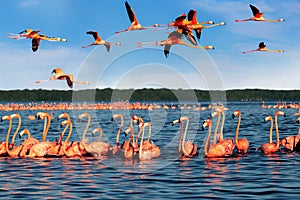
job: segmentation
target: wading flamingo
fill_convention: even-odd
[[[98,156],[105,155],[107,154],[110,148],[110,144],[105,142],[101,142],[102,134],[102,130],[101,128],[97,128],[92,131],[92,135],[94,136],[97,131],[100,134],[98,140],[93,142],[89,143],[86,142],[86,134],[88,130],[90,123],[90,115],[86,112],[78,116],[81,121],[83,118],[87,118],[88,120],[82,136],[82,140],[81,142],[84,147],[85,151],[94,156]]]
[[[68,84],[69,88],[73,88],[73,83],[82,84],[91,84],[88,82],[81,82],[75,81],[72,74],[65,74],[62,70],[61,68],[55,68],[57,69],[53,69],[52,73],[56,74],[52,76],[51,75],[50,79],[44,80],[39,80],[34,83],[39,83],[51,80],[66,80],[67,82],[67,86]]]
[[[244,54],[258,51],[269,52],[284,52],[284,50],[272,50],[268,49],[264,43],[265,42],[260,42],[257,49],[247,51],[241,52]]]
[[[285,148],[292,151],[296,150],[297,151],[299,150],[299,146],[297,149],[297,145],[298,147],[300,143],[299,144],[300,138],[300,128],[298,128],[298,134],[296,135],[288,136],[284,137],[281,141],[281,145]],[[296,122],[299,123],[300,123],[300,118],[297,118]]]
[[[272,137],[273,121],[271,116],[267,116],[265,119],[265,121],[266,121],[270,120],[271,124],[270,129],[269,135],[270,133],[270,139],[269,143],[262,144],[262,145],[257,149],[262,151],[262,153],[267,154],[271,154],[275,153],[275,152],[280,150],[279,132],[278,129],[277,116],[280,115],[285,116],[284,112],[280,111],[276,111],[275,115],[275,119],[276,137],[276,143],[272,143]]]
[[[173,125],[179,123],[182,128],[184,126],[183,120],[184,121],[186,121],[185,125],[185,128],[182,140],[181,141],[182,133],[183,128],[180,129],[179,146],[179,153],[180,153],[185,157],[190,157],[194,156],[197,152],[197,145],[193,143],[194,142],[190,140],[186,141],[185,142],[188,127],[189,123],[189,119],[187,116],[183,116],[178,119],[173,121]]]
[[[110,48],[112,44],[103,40],[102,40],[97,31],[90,31],[86,32],[86,34],[90,34],[94,37],[95,41],[92,43],[86,46],[81,47],[84,48],[85,48],[95,45],[104,45],[106,48],[107,52],[111,51],[110,50]],[[119,46],[122,44],[118,43],[113,44]]]
[[[249,143],[247,139],[245,138],[238,139],[238,135],[241,121],[241,114],[240,110],[236,110],[233,114],[232,116],[233,120],[237,115],[238,117],[238,121],[236,129],[235,142],[236,148],[239,154],[241,151],[241,153],[246,154],[249,146]]]
[[[191,45],[187,43],[182,40],[183,35],[182,31],[178,30],[175,31],[171,32],[166,40],[151,42],[137,42],[137,45],[140,46],[145,45],[160,46],[164,46],[164,53],[165,57],[168,57],[170,50],[171,46],[174,45],[178,44],[187,46],[191,48],[197,48],[210,50],[208,49],[214,49],[214,47],[212,46],[205,46]]]
[[[116,118],[120,118],[120,125],[117,133],[116,142],[116,146],[114,147],[120,148],[120,145],[119,140],[120,134],[123,128],[124,124],[124,119],[122,114],[118,113],[119,114],[114,114],[111,119],[113,122]]]
[[[251,5],[249,5],[253,14],[253,17],[247,19],[241,20],[235,20],[235,22],[241,22],[252,21],[267,22],[281,22],[285,21],[284,19],[272,20],[265,19],[263,16],[264,14],[260,12],[260,10],[256,7],[250,4]]]
[[[210,119],[208,119],[204,121],[202,126],[202,130],[204,130],[204,128],[208,126],[208,132],[204,148],[204,151],[205,157],[209,158],[213,158],[222,157],[226,156],[226,152],[224,146],[218,143],[214,145],[210,145],[210,141],[212,126],[212,120]]]

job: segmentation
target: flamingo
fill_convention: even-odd
[[[145,124],[141,127],[142,131],[142,136],[140,142],[139,154],[139,158],[141,161],[145,160],[149,160],[153,158],[158,157],[160,154],[160,148],[158,147],[146,148],[148,147],[144,148],[143,147],[144,143],[143,139],[144,141],[144,129],[147,125],[150,129],[151,125],[150,123],[143,123]]]
[[[40,30],[37,30],[27,29],[17,34],[9,33],[8,38],[18,39],[25,38],[23,39],[31,38],[32,40],[32,51],[35,52],[37,51],[40,45],[40,40],[54,41],[58,41],[65,42],[68,40],[62,38],[56,37],[50,37],[44,34],[39,34]]]
[[[138,46],[142,46],[143,44],[147,45],[158,46],[164,46],[164,53],[165,57],[168,57],[170,50],[171,46],[174,45],[178,44],[187,46],[191,48],[197,48],[209,50],[210,49],[214,49],[214,47],[209,45],[207,46],[205,46],[191,45],[183,41],[182,38],[183,35],[182,30],[177,30],[172,32],[171,32],[166,40],[151,42],[137,42]]]
[[[128,16],[131,23],[131,24],[132,25],[127,28],[123,30],[116,32],[115,33],[117,34],[128,31],[141,30],[143,30],[147,28],[151,28],[159,26],[158,24],[155,24],[152,26],[145,27],[143,26],[139,23],[133,10],[127,1],[125,1],[125,5]]]
[[[299,144],[300,138],[300,128],[298,128],[298,134],[296,135],[288,136],[284,137],[281,141],[281,145],[287,149],[292,151],[296,149],[296,150],[298,144]],[[297,118],[296,121],[298,123],[300,123],[300,118]]]
[[[148,126],[148,139],[145,141],[143,141],[143,146],[145,146],[144,149],[150,149],[152,153],[152,158],[158,157],[160,154],[160,148],[154,144],[153,140],[152,142],[152,139],[150,143],[151,133],[151,123],[149,122],[145,122],[147,123],[142,123],[142,127],[141,128],[143,132],[146,126],[147,128]]]
[[[272,134],[273,124],[273,120],[271,116],[267,116],[264,121],[270,121],[271,124],[269,133],[270,139],[269,143],[265,143],[260,146],[257,150],[261,150],[262,152],[262,153],[266,154],[266,155],[275,153],[276,151],[280,150],[280,146],[279,133],[278,129],[277,116],[280,115],[285,116],[285,113],[281,111],[276,111],[275,115],[275,119],[276,137],[276,143],[272,143]]]
[[[212,125],[212,120],[210,119],[208,119],[204,121],[202,126],[202,130],[204,130],[204,128],[208,126],[208,131],[207,138],[205,143],[204,150],[205,157],[209,158],[213,158],[222,157],[226,156],[226,151],[223,145],[219,144],[221,143],[213,144],[214,145],[210,146],[210,141]]]
[[[183,121],[186,121],[184,133],[182,138],[182,129],[183,130],[181,127],[180,131],[179,143],[179,147],[178,150],[180,154],[182,150],[182,156],[186,157],[190,157],[194,156],[197,152],[197,145],[192,142],[191,140],[185,141],[188,127],[189,123],[189,119],[187,116],[183,116],[178,119],[173,121],[173,125],[177,124],[178,123],[181,125],[179,126],[183,127]],[[181,137],[182,139],[181,141]]]
[[[95,156],[105,155],[107,154],[109,149],[110,149],[110,144],[109,144],[105,142],[101,142],[102,134],[102,130],[100,127],[95,129],[92,132],[93,137],[97,131],[98,132],[100,133],[99,137],[97,141],[86,144],[86,135],[88,128],[90,124],[90,115],[86,112],[82,114],[79,117],[80,121],[83,118],[88,118],[88,120],[82,136],[82,142],[81,142],[84,147],[85,151]]]
[[[36,115],[39,120],[43,120],[44,118],[44,129],[42,135],[42,142],[39,142],[34,144],[30,143],[29,147],[28,145],[28,141],[26,145],[24,145],[24,149],[29,149],[29,153],[25,153],[24,157],[30,157],[28,158],[39,157],[43,157],[46,155],[47,155],[49,149],[55,145],[56,145],[56,142],[50,142],[46,141],[46,137],[50,127],[51,123],[51,117],[48,113],[44,112],[38,112]],[[47,122],[47,126],[46,124]]]
[[[284,52],[284,50],[272,50],[268,49],[264,43],[265,42],[260,42],[257,49],[247,51],[241,52],[244,54],[253,52],[257,51],[270,52]]]
[[[110,50],[110,48],[112,44],[103,40],[102,40],[97,31],[89,31],[85,33],[87,34],[91,34],[94,38],[95,40],[96,41],[86,46],[81,47],[83,48],[85,48],[95,45],[105,45],[107,52],[111,51]],[[115,45],[119,46],[122,44],[118,43],[115,43]]]
[[[238,153],[243,152],[241,153],[246,154],[249,146],[249,143],[247,139],[245,138],[238,139],[239,127],[240,127],[241,119],[241,114],[240,110],[236,110],[233,114],[233,116],[232,114],[233,120],[237,115],[238,117],[238,123],[236,128],[235,143]]]
[[[214,25],[208,26],[203,26],[203,23],[200,23],[198,21],[196,15],[197,15],[197,11],[195,10],[190,10],[188,14],[188,20],[190,23],[186,26],[190,29],[195,31],[197,39],[199,40],[201,36],[202,30],[206,28],[213,28],[211,27],[226,25],[226,23],[225,22],[221,22],[217,24],[214,24],[215,23],[211,21],[205,22],[204,23],[211,24],[213,24]]]
[[[118,113],[119,114],[114,114],[111,119],[113,122],[116,118],[120,118],[121,122],[120,120],[120,125],[117,133],[116,142],[116,146],[114,146],[118,148],[120,147],[119,140],[120,134],[123,128],[124,124],[124,119],[122,114]]]
[[[69,131],[68,135],[63,144],[63,151],[65,156],[70,157],[81,157],[82,155],[82,151],[81,146],[82,145],[78,144],[67,146],[68,142],[69,139],[72,133],[72,124],[71,120],[68,119],[61,122],[61,126],[68,125],[69,125]],[[84,150],[84,147],[83,148]]]
[[[241,20],[235,20],[235,22],[241,22],[252,21],[267,22],[281,22],[285,21],[284,19],[272,20],[265,19],[263,16],[264,14],[260,12],[260,10],[256,7],[250,4],[250,6],[249,4],[251,10],[253,14],[253,17],[247,19]]]
[[[44,80],[39,80],[35,82],[38,83],[39,83],[51,80],[66,80],[67,82],[67,86],[68,84],[69,88],[73,88],[73,83],[82,84],[89,84],[91,83],[84,81],[86,82],[81,82],[75,81],[72,74],[65,74],[62,70],[61,68],[55,68],[57,69],[53,69],[52,73],[56,74],[52,76],[51,75],[50,79]]]
[[[235,146],[233,138],[229,138],[225,139],[223,137],[223,128],[225,121],[225,115],[224,110],[227,110],[227,108],[223,107],[217,107],[215,113],[214,111],[211,115],[212,118],[216,116],[219,118],[220,114],[221,112],[223,116],[221,128],[220,135],[218,142],[218,144],[222,145],[224,147],[226,152],[226,156],[232,155],[233,151]],[[215,131],[214,135],[214,139],[213,144],[215,144],[216,137],[219,121],[219,119],[218,120]]]

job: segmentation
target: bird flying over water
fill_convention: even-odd
[[[72,74],[65,74],[62,70],[61,68],[54,68],[52,72],[54,75],[49,78],[51,79],[44,80],[40,80],[36,81],[36,83],[45,82],[45,81],[54,80],[66,80],[67,82],[67,86],[68,84],[69,88],[73,88],[73,83],[82,84],[89,84],[89,82],[81,82],[75,81]]]
[[[107,52],[111,51],[110,50],[110,48],[112,44],[110,44],[110,43],[103,40],[102,40],[97,31],[89,31],[85,33],[88,34],[89,34],[93,36],[95,40],[94,42],[86,46],[81,47],[84,48],[85,48],[95,45],[105,45]],[[120,46],[120,43],[116,43],[113,45],[117,45]]]

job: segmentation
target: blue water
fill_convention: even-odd
[[[94,199],[99,198],[134,198],[138,199],[167,198],[177,199],[199,197],[197,198],[224,199],[281,199],[285,198],[298,199],[300,191],[299,174],[300,155],[282,150],[274,155],[267,156],[256,150],[261,144],[268,142],[269,123],[263,123],[264,118],[268,115],[274,116],[276,109],[261,109],[259,103],[234,102],[226,105],[229,109],[226,113],[226,120],[224,130],[224,137],[234,137],[237,119],[232,120],[231,115],[237,109],[241,109],[242,119],[239,137],[246,137],[250,142],[249,154],[242,156],[235,155],[229,158],[207,159],[203,157],[203,144],[208,130],[201,131],[202,121],[208,117],[212,110],[201,111],[185,110],[160,110],[146,111],[142,110],[126,111],[88,111],[92,117],[92,124],[89,131],[100,125],[104,132],[104,140],[114,144],[119,122],[112,122],[110,119],[113,114],[120,112],[125,116],[125,129],[129,124],[130,115],[135,114],[142,116],[146,122],[151,120],[153,128],[153,134],[152,138],[157,146],[161,147],[161,157],[149,161],[127,160],[119,157],[83,158],[39,158],[33,159],[0,157],[0,198],[17,198],[28,199],[47,198],[51,199],[60,198]],[[179,126],[172,126],[171,122],[183,115],[189,116],[190,120],[188,136],[198,145],[198,155],[190,159],[180,159],[176,153],[179,130]],[[282,109],[286,114],[286,118],[278,117],[280,137],[297,134],[299,126],[295,123],[296,117],[292,114],[298,111],[294,109]],[[22,129],[27,128],[31,130],[32,137],[40,138],[43,127],[43,121],[27,121],[27,116],[37,111],[21,111],[17,112],[22,116]],[[85,125],[85,121],[81,122],[77,120],[79,114],[86,111],[68,111],[71,115],[75,130],[70,140],[77,141],[81,139],[81,134]],[[55,118],[52,122],[47,138],[50,141],[55,141],[62,129]],[[5,140],[8,122],[4,121],[0,123],[0,141]],[[1,116],[11,114],[16,112],[10,112],[0,111]],[[54,118],[63,111],[53,111]],[[120,140],[124,141],[124,135],[121,135]],[[95,139],[88,136],[89,141]]]

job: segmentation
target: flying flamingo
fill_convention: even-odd
[[[238,153],[243,152],[241,153],[246,154],[249,146],[249,143],[247,139],[246,138],[238,139],[239,127],[240,127],[241,119],[241,114],[240,110],[236,110],[233,114],[232,116],[233,118],[237,116],[238,116],[238,122],[236,130],[235,141],[236,145],[235,143]]]
[[[256,21],[263,22],[261,21],[268,22],[281,22],[285,21],[284,19],[272,20],[265,19],[263,16],[264,14],[260,12],[260,10],[256,7],[250,4],[251,5],[249,5],[252,11],[253,15],[253,17],[247,19],[241,20],[235,20],[235,22],[241,22],[252,21]]]
[[[214,25],[208,26],[204,26],[202,25],[203,23],[199,23],[196,16],[197,15],[197,11],[195,10],[190,10],[188,14],[188,20],[190,23],[186,26],[190,29],[195,31],[197,39],[199,40],[201,36],[202,30],[206,28],[213,28],[211,27],[226,25],[226,23],[225,22],[221,22],[217,24],[214,24],[215,23],[211,21],[207,22],[203,22],[205,23],[212,24]]]
[[[226,152],[224,146],[218,143],[214,145],[210,145],[210,141],[212,125],[212,120],[210,119],[208,119],[204,121],[202,126],[202,130],[204,130],[204,128],[208,126],[208,131],[207,138],[205,143],[204,150],[205,157],[209,158],[213,158],[222,157],[226,156]]]
[[[172,32],[171,32],[166,40],[151,42],[137,42],[138,46],[146,45],[159,46],[165,46],[164,49],[164,54],[167,58],[168,57],[170,50],[171,46],[174,45],[178,44],[187,46],[191,48],[197,48],[210,50],[208,49],[214,49],[214,47],[212,46],[205,46],[191,45],[187,43],[182,40],[183,34],[181,30],[177,30]]]
[[[191,140],[185,141],[188,127],[189,123],[189,119],[187,116],[183,116],[178,119],[173,121],[173,125],[176,125],[174,124],[179,123],[181,127],[183,127],[184,124],[183,121],[186,121],[185,126],[184,134],[183,135],[183,139],[182,136],[182,128],[180,130],[179,145],[179,152],[180,154],[182,150],[182,155],[185,157],[190,157],[194,156],[197,152],[197,145],[192,142]],[[180,139],[182,138],[182,140]]]
[[[67,82],[67,86],[68,84],[69,88],[73,88],[73,83],[82,84],[89,84],[89,82],[81,82],[75,81],[72,74],[65,74],[62,70],[61,68],[55,68],[57,69],[53,69],[52,73],[56,74],[52,76],[51,75],[50,79],[44,80],[39,80],[34,83],[39,83],[51,80],[66,80]]]
[[[260,42],[257,49],[247,51],[241,52],[244,54],[258,51],[269,52],[284,52],[284,50],[272,50],[268,49],[264,43],[265,42]]]
[[[97,31],[89,31],[85,33],[87,34],[91,34],[94,38],[95,40],[96,41],[86,46],[81,47],[83,48],[85,48],[95,45],[105,45],[107,52],[111,51],[110,50],[110,48],[112,44],[103,40],[102,40]],[[118,43],[115,43],[115,45],[119,46],[122,44]]]
[[[143,26],[139,23],[133,10],[127,1],[125,3],[126,10],[131,24],[132,25],[127,28],[123,30],[116,32],[115,33],[117,34],[128,31],[141,30],[145,30],[143,29],[156,27],[159,25],[157,24],[152,25],[154,26],[145,27]]]
[[[297,150],[296,148],[299,143],[300,139],[300,128],[298,128],[298,134],[296,135],[288,136],[284,137],[281,141],[281,145],[287,149],[293,151],[296,149]],[[296,122],[299,123],[300,123],[300,118],[297,118]]]
[[[277,116],[280,115],[285,116],[284,112],[280,111],[276,111],[275,115],[275,119],[276,137],[276,143],[272,143],[272,137],[273,121],[271,116],[267,116],[265,119],[265,121],[266,121],[270,120],[271,124],[269,133],[270,135],[270,139],[269,143],[265,143],[261,145],[261,146],[257,149],[262,151],[262,153],[267,154],[272,154],[277,151],[280,150],[279,132],[278,129]]]

